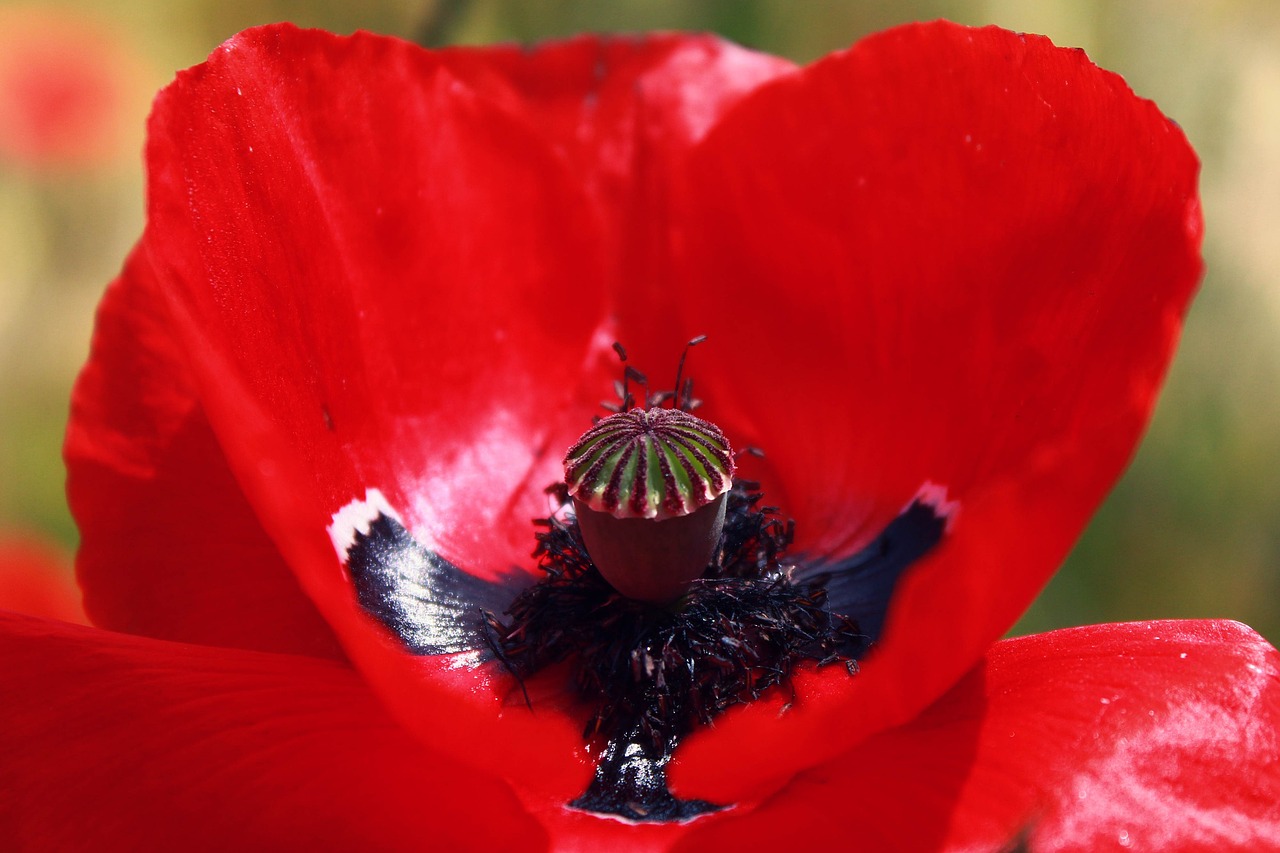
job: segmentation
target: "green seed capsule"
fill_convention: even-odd
[[[734,463],[729,444],[719,428],[680,409],[636,409],[603,419],[570,448],[565,459],[566,480],[587,550],[600,573],[623,595],[662,604],[679,596],[705,569],[718,546],[724,523],[726,496],[732,485]]]

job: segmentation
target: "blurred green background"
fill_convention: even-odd
[[[1280,282],[1280,5],[1270,0],[801,0],[435,0],[372,0],[359,4],[330,0],[123,0],[113,3],[0,3],[0,534],[32,533],[74,548],[76,532],[65,507],[60,449],[71,383],[87,352],[95,303],[143,227],[142,132],[150,98],[178,69],[198,63],[223,39],[248,26],[284,19],[345,33],[360,28],[441,44],[536,40],[588,30],[710,29],[749,46],[805,62],[848,45],[867,33],[906,21],[939,18],[1047,34],[1059,45],[1078,46],[1181,124],[1202,158],[1208,272],[1155,418],[1137,458],[1067,563],[1013,633],[1093,622],[1168,617],[1231,617],[1251,624],[1276,643],[1280,638]]]

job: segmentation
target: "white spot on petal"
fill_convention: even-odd
[[[931,507],[937,516],[945,520],[946,532],[950,532],[958,516],[961,506],[960,501],[948,498],[948,488],[944,485],[937,484],[927,480],[920,488],[907,507],[917,502]]]
[[[386,515],[403,524],[402,520],[381,492],[375,488],[368,488],[363,499],[354,500],[333,514],[331,526],[326,528],[339,559],[345,561],[348,552],[354,543],[357,531],[364,535],[369,535],[371,523],[380,515]]]

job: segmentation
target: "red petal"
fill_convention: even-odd
[[[589,353],[607,349],[592,338],[603,315],[598,291],[588,285],[572,300],[562,295],[597,280],[590,219],[563,169],[532,133],[441,66],[439,58],[398,41],[361,36],[348,40],[281,26],[242,34],[161,94],[150,130],[151,206],[145,245],[173,303],[172,333],[201,357],[193,364],[214,428],[259,511],[272,524],[297,528],[326,551],[324,563],[306,569],[340,583],[323,530],[334,510],[377,486],[415,522],[415,531],[468,566],[494,572],[528,559],[531,516],[546,511],[540,488],[553,479],[562,445],[554,413],[573,395]]]
[[[702,320],[713,340],[743,342],[751,361],[729,345],[699,349],[718,422],[735,441],[757,444],[769,453],[767,491],[799,524],[797,549],[812,556],[851,554],[928,485],[958,506],[947,539],[905,577],[895,594],[883,643],[855,680],[829,670],[808,703],[779,723],[765,707],[730,716],[682,755],[690,794],[727,777],[745,786],[761,773],[792,770],[885,724],[906,720],[956,680],[1017,617],[1057,566],[1130,457],[1154,401],[1200,270],[1196,159],[1177,127],[1078,51],[1057,50],[1045,38],[939,23],[891,30],[755,92],[711,133],[690,163],[690,212],[684,226],[688,258],[688,314]]]
[[[0,608],[69,622],[84,623],[85,619],[80,593],[71,577],[69,559],[50,546],[26,537],[7,533],[0,536]]]
[[[1280,850],[1280,737],[1280,654],[1245,626],[1223,622],[1157,622],[1080,628],[1006,641],[993,647],[983,664],[911,724],[877,735],[838,758],[805,772],[752,814],[692,828],[687,850],[835,847],[883,850],[942,851],[1011,849],[1019,836],[1035,851],[1155,850],[1170,851]]]
[[[252,512],[230,472],[193,391],[182,347],[174,342],[150,266],[136,255],[100,305],[91,356],[75,387],[65,452],[68,469],[68,498],[82,536],[76,564],[89,615],[101,627],[147,636],[204,644],[333,657],[343,656],[330,630],[307,599]]]
[[[0,613],[0,680],[9,699],[0,705],[0,834],[15,849],[58,850],[424,849],[535,849],[546,844],[542,834],[503,784],[425,750],[394,723],[356,675],[346,667],[312,658],[208,648],[141,639]]]

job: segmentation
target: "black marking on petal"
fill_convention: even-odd
[[[416,654],[439,655],[473,651],[489,652],[482,612],[503,609],[519,591],[521,575],[513,572],[497,583],[472,575],[417,542],[399,521],[380,511],[368,524],[367,532],[356,528],[345,559],[360,605],[400,638],[408,650]]]
[[[872,643],[879,639],[891,597],[904,570],[927,553],[941,541],[946,531],[948,518],[943,509],[918,498],[889,524],[871,544],[853,556],[832,562],[803,563],[796,568],[794,578],[798,582],[826,585],[828,606],[831,610],[855,621]]]
[[[586,792],[571,802],[570,807],[591,813],[610,815],[637,822],[676,822],[690,820],[701,815],[721,810],[726,807],[702,800],[682,800],[675,797],[667,787],[666,768],[676,745],[675,738],[657,748],[641,734],[639,726],[634,726],[623,735],[608,742],[598,762],[594,777]]]

